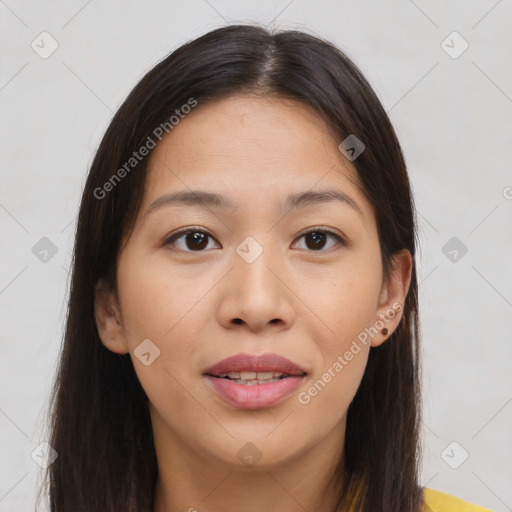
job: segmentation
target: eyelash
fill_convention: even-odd
[[[311,228],[307,231],[300,234],[297,239],[299,239],[309,234],[313,233],[318,233],[325,234],[331,236],[337,240],[340,245],[344,246],[348,246],[347,242],[342,236],[335,232],[325,228],[319,226],[317,227]],[[164,245],[169,245],[173,243],[178,239],[189,234],[194,233],[199,233],[204,234],[213,239],[215,238],[207,232],[202,229],[198,227],[191,227],[173,234],[164,241]],[[205,250],[195,251],[186,250],[181,252],[191,253],[195,253],[206,252]],[[316,253],[328,252],[328,250],[320,250],[316,251],[312,250],[307,251]]]

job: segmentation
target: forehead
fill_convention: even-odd
[[[252,96],[238,95],[198,106],[183,118],[158,143],[150,158],[142,207],[143,211],[156,198],[169,190],[207,188],[211,190],[221,190],[236,201],[264,199],[274,194],[288,195],[292,192],[330,188],[335,185],[364,202],[357,173],[353,165],[344,158],[338,148],[339,142],[328,125],[313,108],[299,101],[277,98],[261,98]]]

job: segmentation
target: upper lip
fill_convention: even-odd
[[[226,374],[232,372],[273,372],[291,375],[304,375],[308,373],[298,365],[287,359],[276,354],[269,354],[255,355],[242,353],[222,360],[206,370],[203,374],[214,376],[218,376],[222,374]]]

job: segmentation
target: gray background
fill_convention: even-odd
[[[0,0],[0,35],[3,51],[0,56],[1,166],[0,213],[1,232],[0,307],[2,331],[0,369],[0,511],[32,511],[42,471],[30,455],[46,437],[42,420],[59,352],[66,306],[68,275],[79,197],[95,150],[115,110],[146,71],[180,44],[226,23],[256,21],[278,28],[299,28],[330,39],[356,61],[374,87],[395,126],[407,160],[420,221],[420,301],[423,338],[425,398],[423,484],[498,511],[512,511],[512,443],[511,328],[512,286],[511,247],[512,177],[510,171],[512,84],[510,49],[512,45],[511,1],[325,1],[288,0],[251,2],[226,0],[33,2]],[[51,49],[51,39],[42,32],[49,32],[59,48],[45,59],[40,54]],[[44,254],[46,236],[58,251]]]

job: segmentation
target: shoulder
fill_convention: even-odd
[[[485,508],[473,504],[451,495],[446,494],[432,489],[424,488],[424,497],[425,503],[424,512],[493,512],[489,509]]]

